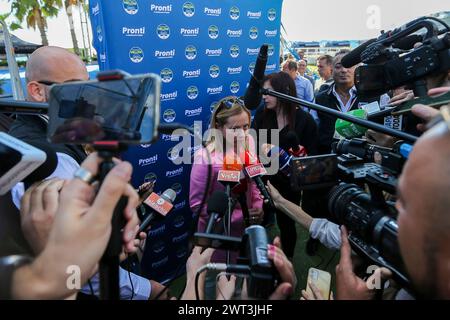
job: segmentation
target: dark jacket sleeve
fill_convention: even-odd
[[[304,127],[301,134],[298,133],[300,140],[300,144],[305,147],[309,155],[314,155],[318,154],[319,140],[318,128],[316,123],[312,116],[308,113],[304,113],[305,118]]]
[[[318,112],[318,116],[320,121],[319,128],[319,154],[329,153],[331,150],[331,146],[333,139],[335,128],[336,117],[328,115],[322,112]],[[326,93],[322,93],[317,96],[316,101],[317,104],[330,108],[330,101]]]

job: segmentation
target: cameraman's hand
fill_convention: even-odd
[[[33,185],[27,190],[21,200],[21,207],[20,211],[21,219],[21,227],[25,238],[31,247],[36,256],[45,248],[58,206],[59,198],[59,194],[64,184],[64,180],[58,179],[50,179]]]
[[[196,300],[195,291],[195,278],[197,270],[201,267],[210,262],[212,256],[215,250],[212,248],[208,248],[202,252],[203,248],[198,246],[195,246],[190,256],[187,261],[186,266],[186,272],[187,276],[185,289],[181,298],[181,300]],[[200,301],[204,298],[203,290],[205,278],[206,271],[200,275],[199,280],[199,289]]]
[[[281,278],[282,282],[275,290],[269,298],[271,300],[284,300],[290,297],[293,293],[297,283],[295,272],[292,264],[281,249],[281,245],[280,238],[276,237],[274,240],[273,245],[268,245],[268,258],[272,260]]]
[[[389,104],[392,106],[397,106],[407,101],[414,99],[414,92],[411,90],[405,90],[399,94],[394,96],[390,99]]]
[[[351,256],[351,248],[348,239],[347,229],[343,226],[341,228],[341,239],[342,243],[341,248],[341,256],[339,264],[336,267],[336,298],[339,300],[370,300],[374,299],[376,293],[376,289],[370,289],[375,279],[380,278],[382,283],[391,276],[391,272],[385,268],[379,268],[365,281],[357,276],[353,271],[353,266]]]
[[[98,262],[105,251],[111,232],[111,221],[114,209],[121,196],[129,197],[124,213],[127,223],[123,231],[123,238],[126,249],[132,251],[134,246],[133,241],[137,230],[138,220],[135,208],[138,202],[138,197],[135,191],[128,183],[131,177],[132,167],[128,162],[119,162],[107,175],[97,195],[95,195],[94,187],[79,179],[72,179],[61,191],[59,204],[47,244],[39,257],[33,262],[25,279],[33,276],[41,280],[40,285],[36,285],[36,294],[32,298],[57,299],[66,297],[75,292],[78,288],[69,288],[66,283],[75,271],[80,280],[76,282],[83,286],[97,268]],[[82,167],[96,176],[101,160],[95,152],[83,162]],[[26,285],[23,279],[16,279],[18,284],[16,288],[19,293],[28,292],[21,286]],[[28,297],[18,294],[16,298],[26,298]]]
[[[330,294],[330,298],[328,299],[325,298],[317,287],[312,282],[308,282],[308,286],[310,289],[312,293],[312,294],[305,290],[302,290],[301,295],[302,293],[302,298],[301,296],[300,300],[334,300],[333,292],[331,290]]]
[[[229,280],[226,274],[219,274],[217,283],[216,284],[216,299],[219,300],[230,300],[232,297],[235,291],[236,277],[235,275],[231,275]]]
[[[417,129],[422,132],[426,130],[425,129],[426,124],[439,114],[439,110],[432,107],[420,104],[417,104],[412,107],[412,113],[416,116],[420,118],[425,121],[425,124],[419,124],[417,125]],[[435,88],[428,91],[428,95],[431,96],[438,96],[442,94],[444,94],[450,91],[450,87],[443,87],[439,88]]]
[[[394,144],[397,140],[396,138],[386,134],[374,131],[375,130],[368,129],[365,134],[366,138],[366,139],[369,143],[388,148],[392,148]]]

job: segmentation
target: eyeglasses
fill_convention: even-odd
[[[56,84],[60,84],[58,82],[46,81],[35,81],[37,82],[44,85],[49,86]]]

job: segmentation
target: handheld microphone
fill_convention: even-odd
[[[347,139],[357,138],[362,136],[367,132],[367,128],[338,118],[335,124],[335,129],[339,134]],[[352,116],[365,120],[367,119],[367,112],[362,109],[355,109],[357,110],[352,110],[346,113]]]
[[[0,173],[0,195],[7,193],[14,185],[22,181],[24,182],[26,188],[35,182],[45,179],[53,173],[58,163],[56,153],[48,144],[35,142],[24,142],[5,133],[0,133],[0,155],[2,166]]]
[[[261,92],[262,82],[264,78],[268,57],[268,45],[264,43],[261,47],[256,61],[255,68],[244,97],[244,102],[246,107],[251,110],[257,109],[261,102],[262,96]]]
[[[267,174],[266,170],[262,164],[258,162],[254,164],[249,164],[251,163],[247,162],[244,167],[246,175],[255,182],[258,189],[261,193],[264,199],[268,200],[271,207],[275,207],[274,203],[261,177]],[[244,157],[247,159],[251,159],[253,157],[249,156]],[[245,152],[249,154],[249,151]]]
[[[238,186],[241,182],[241,178],[242,164],[237,162],[236,159],[229,157],[225,157],[223,167],[223,169],[218,171],[218,181],[222,183],[223,185],[232,187],[240,187]],[[246,185],[245,188],[246,191]],[[232,190],[235,191],[237,190]]]
[[[365,42],[347,54],[342,58],[341,63],[345,68],[350,68],[358,64],[362,61],[361,56],[361,55],[368,47],[368,46],[377,41],[377,40],[378,39],[374,38]]]
[[[226,212],[226,209],[228,205],[228,197],[224,192],[220,191],[215,191],[211,196],[208,201],[207,208],[207,213],[210,215],[207,226],[204,233],[209,233],[213,230],[214,224],[219,218],[223,218]]]
[[[160,215],[165,216],[170,212],[173,207],[173,203],[176,197],[176,193],[173,189],[169,188],[163,192],[161,196],[153,192],[144,202],[144,203],[148,205],[151,209],[150,213],[146,216],[141,224],[137,233],[137,239],[140,233],[145,231],[153,220],[155,218],[156,214]]]
[[[292,158],[292,156],[290,155],[284,150],[276,146],[274,146],[268,151],[267,155],[269,158],[273,156],[279,158],[279,170],[277,170],[287,177],[290,177],[291,173],[291,169],[290,162]]]
[[[307,152],[305,148],[301,146],[297,136],[294,131],[289,131],[286,136],[286,141],[287,139],[288,144],[291,148],[288,150],[291,155],[295,157],[303,157],[307,156]]]

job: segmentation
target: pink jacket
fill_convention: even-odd
[[[192,211],[196,212],[201,203],[205,191],[208,172],[207,160],[208,162],[207,151],[201,149],[194,155],[194,163],[192,167],[190,179],[190,191],[189,200]],[[218,177],[218,173],[223,167],[223,153],[212,152],[211,156],[212,164],[212,178],[206,201],[213,192],[218,190],[225,191],[225,187],[221,183],[217,181]],[[263,204],[263,200],[256,185],[253,181],[247,181],[248,187],[246,194],[248,208],[262,208]],[[244,230],[243,212],[238,203],[232,214],[231,231],[231,235],[235,237],[242,237]],[[206,202],[199,217],[198,230],[200,232],[205,230],[209,217],[206,211],[207,204]],[[217,262],[225,262],[226,253],[222,250],[217,250],[210,261]],[[232,261],[234,262],[238,254],[232,254]]]

